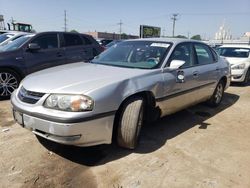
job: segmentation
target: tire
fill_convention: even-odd
[[[245,78],[243,82],[243,85],[247,85],[250,79],[250,70],[249,68],[246,74]]]
[[[207,101],[209,106],[214,107],[215,107],[219,106],[222,100],[224,94],[224,90],[225,86],[224,82],[221,79],[217,85],[215,90],[211,98]]]
[[[122,147],[130,149],[134,149],[136,146],[138,142],[142,124],[143,124],[144,120],[144,101],[142,97],[134,97],[124,103],[126,104],[124,104],[119,118],[117,130],[117,142],[120,147]]]
[[[10,98],[11,94],[14,90],[18,88],[21,79],[20,77],[17,73],[8,69],[0,69],[0,99],[6,99]]]

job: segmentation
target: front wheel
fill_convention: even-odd
[[[249,68],[246,74],[245,78],[243,82],[244,85],[247,85],[250,79],[250,70]]]
[[[20,78],[19,75],[12,71],[7,69],[0,69],[0,99],[4,99],[9,98],[11,94],[14,90],[18,88],[20,82]]]
[[[208,101],[209,106],[214,107],[220,106],[218,105],[221,103],[224,93],[224,82],[222,81],[220,81],[217,85],[215,90],[212,96]]]
[[[144,101],[142,97],[134,97],[125,102],[125,103],[122,109],[119,119],[118,124],[117,141],[119,146],[130,149],[134,149],[136,146],[139,138],[141,127],[143,123],[144,115]]]

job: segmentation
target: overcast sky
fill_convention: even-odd
[[[157,26],[162,28],[162,34],[171,36],[172,30],[172,23],[171,16],[174,12],[179,14],[175,31],[176,35],[188,35],[192,36],[198,34],[205,38],[213,39],[215,34],[223,23],[230,29],[234,38],[242,36],[245,32],[250,31],[250,0],[161,0],[104,0],[42,0],[38,1],[32,0],[0,0],[0,14],[3,14],[6,22],[9,22],[12,17],[19,22],[31,23],[36,31],[59,30],[63,30],[64,22],[64,10],[67,10],[67,26],[68,30],[74,29],[80,32],[93,31],[119,32],[119,27],[118,22],[122,21],[122,32],[129,34],[139,35],[139,24]]]

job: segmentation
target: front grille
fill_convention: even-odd
[[[20,91],[19,89],[18,97],[21,101],[27,103],[31,104],[35,104],[45,93],[35,92],[26,90],[24,87],[21,87]]]

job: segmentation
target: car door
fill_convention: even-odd
[[[198,83],[197,70],[197,66],[195,66],[195,59],[192,44],[191,42],[185,42],[177,45],[173,51],[163,72],[163,77],[165,84],[164,83],[163,96],[165,96],[158,100],[160,107],[162,110],[162,116],[170,114],[185,108],[190,105],[196,103],[197,98]],[[169,70],[168,67],[173,60],[178,60],[185,61],[185,64],[177,70]]]
[[[201,100],[205,98],[207,98],[212,95],[215,88],[218,80],[219,80],[219,72],[221,69],[218,63],[218,59],[214,56],[210,48],[210,47],[205,44],[201,43],[194,43],[194,50],[196,58],[196,62],[198,66],[197,75],[198,73],[198,83],[200,88],[199,93],[199,100]]]
[[[90,59],[90,55],[91,49],[90,49],[86,47],[82,38],[79,34],[63,33],[64,44],[64,48],[66,57],[66,62],[69,63],[77,62],[82,61],[87,61]]]
[[[25,47],[24,52],[24,56],[27,72],[28,74],[37,71],[47,68],[63,64],[65,64],[65,56],[64,51],[60,48],[59,43],[59,38],[57,33],[50,33],[46,34],[42,33],[44,34],[39,35],[30,41]],[[41,49],[34,50],[30,50],[29,48],[29,44],[37,44],[40,48]]]

